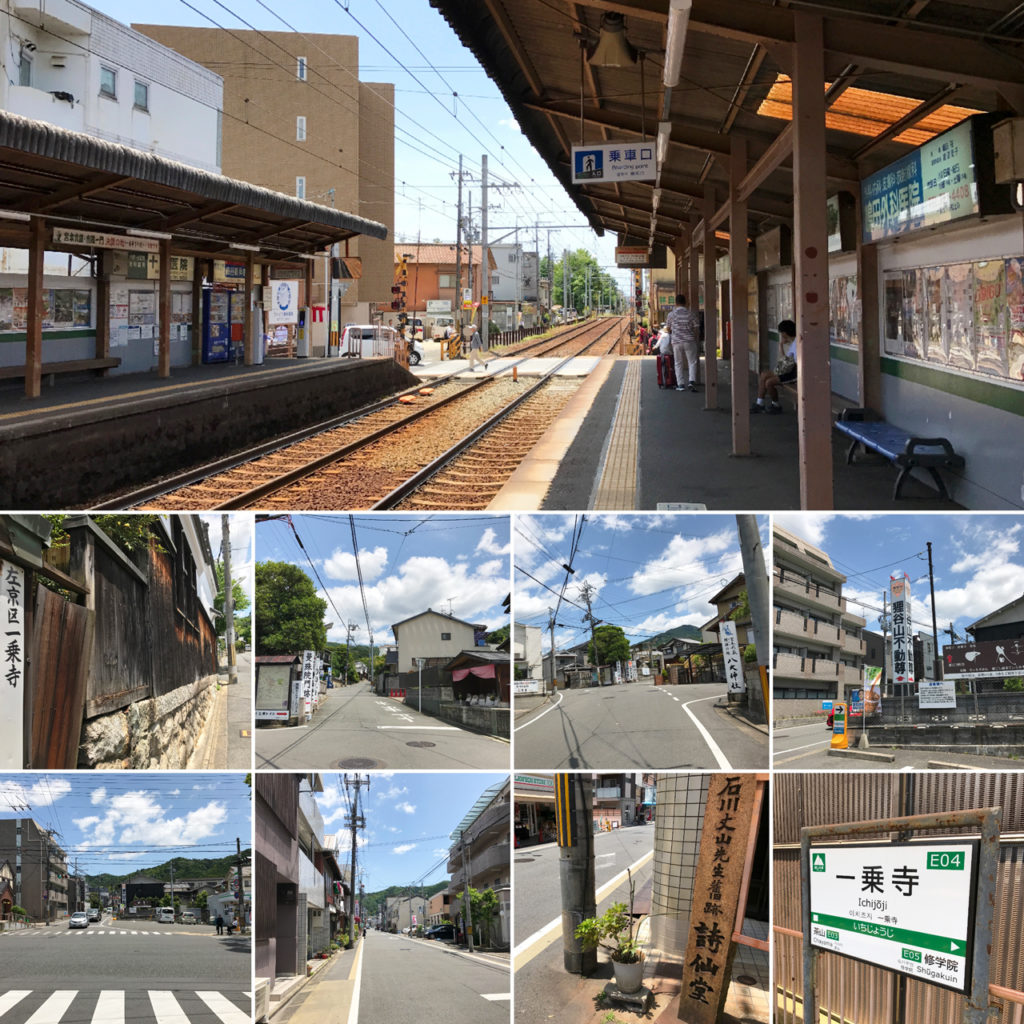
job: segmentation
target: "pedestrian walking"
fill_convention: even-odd
[[[676,295],[676,305],[669,313],[666,319],[665,326],[670,335],[673,355],[677,391],[683,391],[683,369],[685,363],[688,373],[688,391],[697,392],[696,378],[697,374],[699,335],[700,326],[698,316],[687,307],[686,296],[681,293]]]
[[[486,352],[487,356],[493,358],[493,354],[489,349],[485,349],[483,340],[475,323],[468,325],[466,329],[470,336],[469,369],[475,371],[477,362],[483,362],[483,366],[486,371],[488,364],[484,359],[482,354]]]
[[[224,919],[222,914],[218,913],[215,921],[216,927],[216,934],[222,935],[224,930]]]

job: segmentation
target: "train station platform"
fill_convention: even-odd
[[[88,509],[108,494],[177,472],[216,456],[227,454],[320,421],[348,413],[416,383],[418,379],[389,360],[342,360],[273,358],[260,365],[218,364],[176,368],[168,379],[149,373],[75,379],[59,378],[36,399],[27,399],[17,384],[0,389],[0,504],[8,510]]]
[[[685,508],[738,511],[799,510],[800,506],[797,419],[791,402],[784,401],[783,415],[751,414],[751,456],[732,456],[729,364],[719,361],[718,409],[706,410],[704,387],[697,392],[658,389],[654,357],[605,358],[489,507],[507,510],[639,509],[646,510]],[[846,466],[847,442],[835,431],[832,440],[835,509],[843,510],[952,511],[961,507],[940,498],[933,488],[915,479],[907,483],[898,502],[892,496],[897,471],[885,460],[871,458]],[[749,402],[755,395],[755,381],[751,377]]]

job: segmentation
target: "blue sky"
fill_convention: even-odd
[[[965,640],[964,627],[1024,594],[1024,517],[1017,515],[953,514],[907,515],[843,515],[819,513],[778,513],[773,518],[781,526],[829,553],[835,568],[849,576],[842,590],[851,611],[865,616],[868,630],[878,631],[877,614],[891,575],[903,571],[910,577],[912,618],[915,631],[932,632],[926,544],[931,540],[935,587],[935,604],[941,645],[950,642],[944,631],[952,624]]]
[[[367,827],[358,834],[357,873],[367,892],[376,892],[393,885],[424,886],[447,878],[447,860],[451,842],[449,835],[487,788],[508,779],[507,773],[460,772],[412,772],[408,773],[372,772],[369,794],[361,790],[360,805]],[[343,824],[350,808],[344,790],[342,773],[323,773],[324,793],[315,795],[325,822],[325,834],[341,833],[343,851],[351,851],[350,837]]]
[[[509,563],[509,517],[485,515],[419,515],[382,513],[355,515],[355,519],[365,597],[375,644],[393,642],[392,625],[431,608],[467,621],[485,623],[490,631],[509,623],[501,603],[510,590]],[[341,623],[357,623],[352,642],[366,645],[368,638],[353,549],[349,515],[290,515],[303,547],[299,546],[295,532],[284,519],[256,523],[258,561],[283,561],[299,566],[313,581],[321,597],[329,600],[325,621],[332,623],[327,639],[342,642],[347,634]]]
[[[428,0],[294,0],[286,5],[239,0],[219,5],[213,0],[152,0],[141,6],[137,0],[92,0],[92,7],[127,24],[137,22],[246,30],[246,23],[259,31],[341,34],[359,36],[361,81],[394,83],[396,89],[395,208],[396,241],[454,241],[457,200],[455,176],[462,153],[466,170],[479,179],[481,156],[487,152],[492,185],[518,186],[490,192],[490,241],[519,225],[519,241],[534,248],[534,224],[580,225],[575,229],[554,231],[550,236],[553,252],[582,247],[594,252],[602,265],[613,265],[615,240],[610,234],[598,240],[544,163],[527,144],[500,93]],[[478,207],[481,189],[478,181],[464,185]],[[628,293],[628,273],[607,266]],[[540,231],[541,251],[547,250],[547,231]],[[315,47],[311,47],[311,68],[315,68]],[[321,81],[319,87],[330,93],[331,86]]]
[[[606,623],[621,626],[633,643],[684,623],[699,627],[713,616],[716,609],[707,601],[743,569],[735,516],[683,514],[594,514],[587,515],[560,611],[554,640],[560,649],[586,640],[590,628],[584,625],[580,585],[586,581],[595,588],[596,598],[592,598],[594,616]],[[517,515],[514,540],[515,574],[514,614],[517,622],[543,626],[543,649],[549,649],[548,608],[555,608],[566,574],[577,516],[569,515]],[[767,517],[758,517],[763,543],[767,551]]]
[[[236,851],[236,838],[240,838],[243,850],[251,845],[251,794],[243,773],[159,772],[131,772],[25,773],[0,775],[0,818],[32,818],[41,826],[56,831],[70,868],[89,874],[105,872],[121,875],[159,865],[173,857],[218,858]],[[13,851],[0,851],[0,859],[6,859]]]
[[[230,515],[229,526],[232,554],[232,579],[240,584],[243,590],[249,597],[251,603],[254,593],[254,581],[253,577],[254,553],[253,519],[251,515],[241,514]],[[215,560],[220,560],[222,543],[222,514],[206,513],[199,516],[208,525],[210,541]]]

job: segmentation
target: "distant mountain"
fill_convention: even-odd
[[[423,896],[427,898],[448,888],[448,879],[425,887],[393,886],[377,892],[364,894],[361,907],[364,918],[372,917],[381,906],[385,903],[387,898],[399,896]]]
[[[172,865],[175,879],[192,878],[225,877],[229,869],[237,865],[238,855],[232,854],[224,857],[213,859],[176,857],[154,867],[134,869],[122,875],[116,875],[105,873],[87,876],[90,889],[109,888],[129,879],[133,876],[144,875],[170,883]],[[244,862],[249,862],[251,858],[250,850],[246,849],[240,854]]]
[[[691,625],[681,625],[662,632],[646,640],[638,641],[637,644],[650,645],[653,649],[672,640],[685,640],[697,643],[702,642],[702,634],[699,627]]]

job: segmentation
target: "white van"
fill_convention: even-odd
[[[393,358],[397,331],[390,327],[375,325],[351,325],[345,325],[340,338],[340,355],[344,357],[361,358],[369,358],[378,357]],[[423,349],[421,342],[413,338],[409,350],[409,365],[418,365],[422,359]]]
[[[157,910],[155,920],[159,923],[175,923],[175,914],[173,909],[169,907],[164,907]]]

